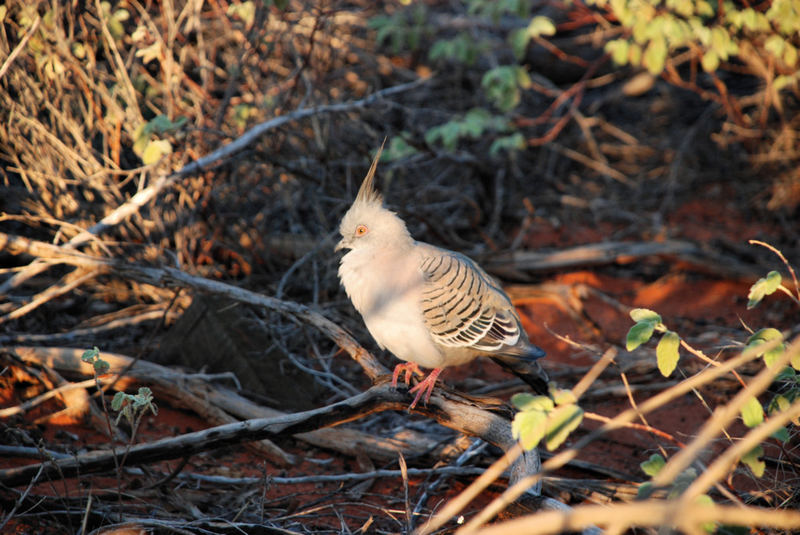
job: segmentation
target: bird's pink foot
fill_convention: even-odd
[[[405,383],[410,387],[410,381],[413,373],[423,376],[424,374],[417,364],[413,362],[411,362],[397,364],[393,372],[392,381],[391,386],[396,389],[400,373],[404,371],[405,373]]]
[[[434,368],[428,376],[408,391],[413,394],[416,390],[416,395],[413,401],[409,407],[409,410],[414,408],[423,395],[425,395],[424,401],[426,406],[430,398],[437,379],[442,370],[441,368]]]
[[[408,409],[413,409],[417,404],[424,394],[424,400],[427,405],[430,398],[437,379],[442,370],[441,368],[434,368],[426,378],[409,390],[409,393],[416,393],[415,397]],[[405,371],[405,383],[410,386],[410,381],[413,374],[424,376],[424,374],[417,364],[413,362],[399,363],[393,371],[392,382],[392,387],[396,388],[400,374]]]

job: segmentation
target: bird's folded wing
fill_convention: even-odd
[[[490,352],[518,343],[520,336],[520,326],[510,303],[504,305],[505,298],[495,287],[489,277],[468,258],[456,253],[443,252],[425,257],[421,266],[426,281],[422,293],[422,309],[425,323],[436,342],[447,347],[461,347]]]

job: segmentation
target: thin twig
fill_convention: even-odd
[[[792,277],[797,295],[795,298],[789,291],[788,295],[798,304],[800,304],[800,285],[795,271],[782,252],[770,244],[757,240],[749,240],[748,243],[762,246],[768,249],[777,255],[782,261],[787,268]]]
[[[380,478],[403,478],[403,470],[394,470],[382,469],[365,472],[359,472],[335,474],[322,474],[306,476],[295,476],[291,477],[271,476],[268,482],[278,485],[295,485],[325,483],[338,483],[362,481]],[[472,476],[482,474],[485,468],[477,467],[445,466],[436,468],[407,468],[406,475],[413,476],[447,475],[454,476]],[[257,485],[263,483],[263,477],[243,477],[239,478],[191,473],[180,474],[179,478],[221,485]]]
[[[38,481],[44,470],[47,465],[42,462],[38,471],[30,480],[25,490],[17,500],[12,508],[0,524],[0,532],[5,526],[9,520],[13,518],[18,508],[25,500],[33,487]]]
[[[0,67],[0,80],[2,79],[13,62],[26,46],[28,41],[37,30],[41,22],[41,16],[37,14],[36,18],[33,23],[26,32],[22,39],[19,43],[9,55],[3,63],[2,67]]]

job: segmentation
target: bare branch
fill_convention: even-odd
[[[351,421],[376,412],[405,409],[408,404],[408,394],[383,383],[346,400],[321,408],[279,417],[254,419],[215,427],[205,430],[134,446],[129,449],[122,447],[104,451],[98,451],[52,462],[0,470],[0,483],[7,486],[16,486],[26,484],[41,471],[40,480],[47,480],[108,471],[115,469],[115,459],[125,455],[127,466],[178,458],[246,441],[285,437]],[[441,424],[475,436],[504,449],[508,449],[516,442],[511,435],[509,419],[476,406],[474,401],[453,393],[437,390],[426,407],[417,407],[416,412],[435,419]],[[539,469],[539,459],[535,452],[527,455],[511,469],[511,477],[514,481]]]

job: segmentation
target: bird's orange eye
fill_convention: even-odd
[[[356,236],[362,236],[368,233],[368,228],[364,225],[358,225],[355,231]]]

